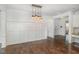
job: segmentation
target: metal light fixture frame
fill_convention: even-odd
[[[32,4],[32,19],[36,21],[41,21],[42,19],[41,10],[42,6],[34,4]]]

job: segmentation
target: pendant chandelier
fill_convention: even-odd
[[[32,4],[32,19],[35,21],[40,22],[42,20],[41,11],[42,6],[38,5]]]

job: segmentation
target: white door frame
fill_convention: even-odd
[[[67,16],[68,16],[69,22],[69,37],[68,42],[71,43],[72,36],[71,38],[72,34],[72,26],[73,16],[73,12],[72,11],[68,11],[68,12],[58,15],[53,17],[53,19],[57,18],[61,18]]]

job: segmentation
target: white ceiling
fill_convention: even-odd
[[[72,8],[77,9],[79,9],[79,4],[40,4],[42,7],[42,14],[45,15],[51,15],[52,16],[53,15],[60,14],[60,13],[68,11],[74,9]],[[15,9],[19,8],[17,9],[22,9],[26,11],[28,10],[28,11],[31,15],[32,5],[30,4],[9,4],[8,7],[13,8],[17,8]]]
[[[72,10],[74,8],[75,9],[79,9],[79,4],[40,4],[42,7],[43,5],[42,9],[42,13],[45,15],[54,15],[62,13],[68,11]]]

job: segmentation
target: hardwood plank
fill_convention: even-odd
[[[58,38],[60,37],[53,38],[55,39],[48,37],[48,39],[47,39],[36,41],[25,43],[18,44],[12,45],[7,46],[6,49],[6,53],[9,54],[74,54],[79,53],[79,52],[78,48],[74,48],[74,46],[70,51],[69,53],[68,49],[69,51],[68,45],[67,47],[64,43],[64,39],[61,38],[63,37]]]

